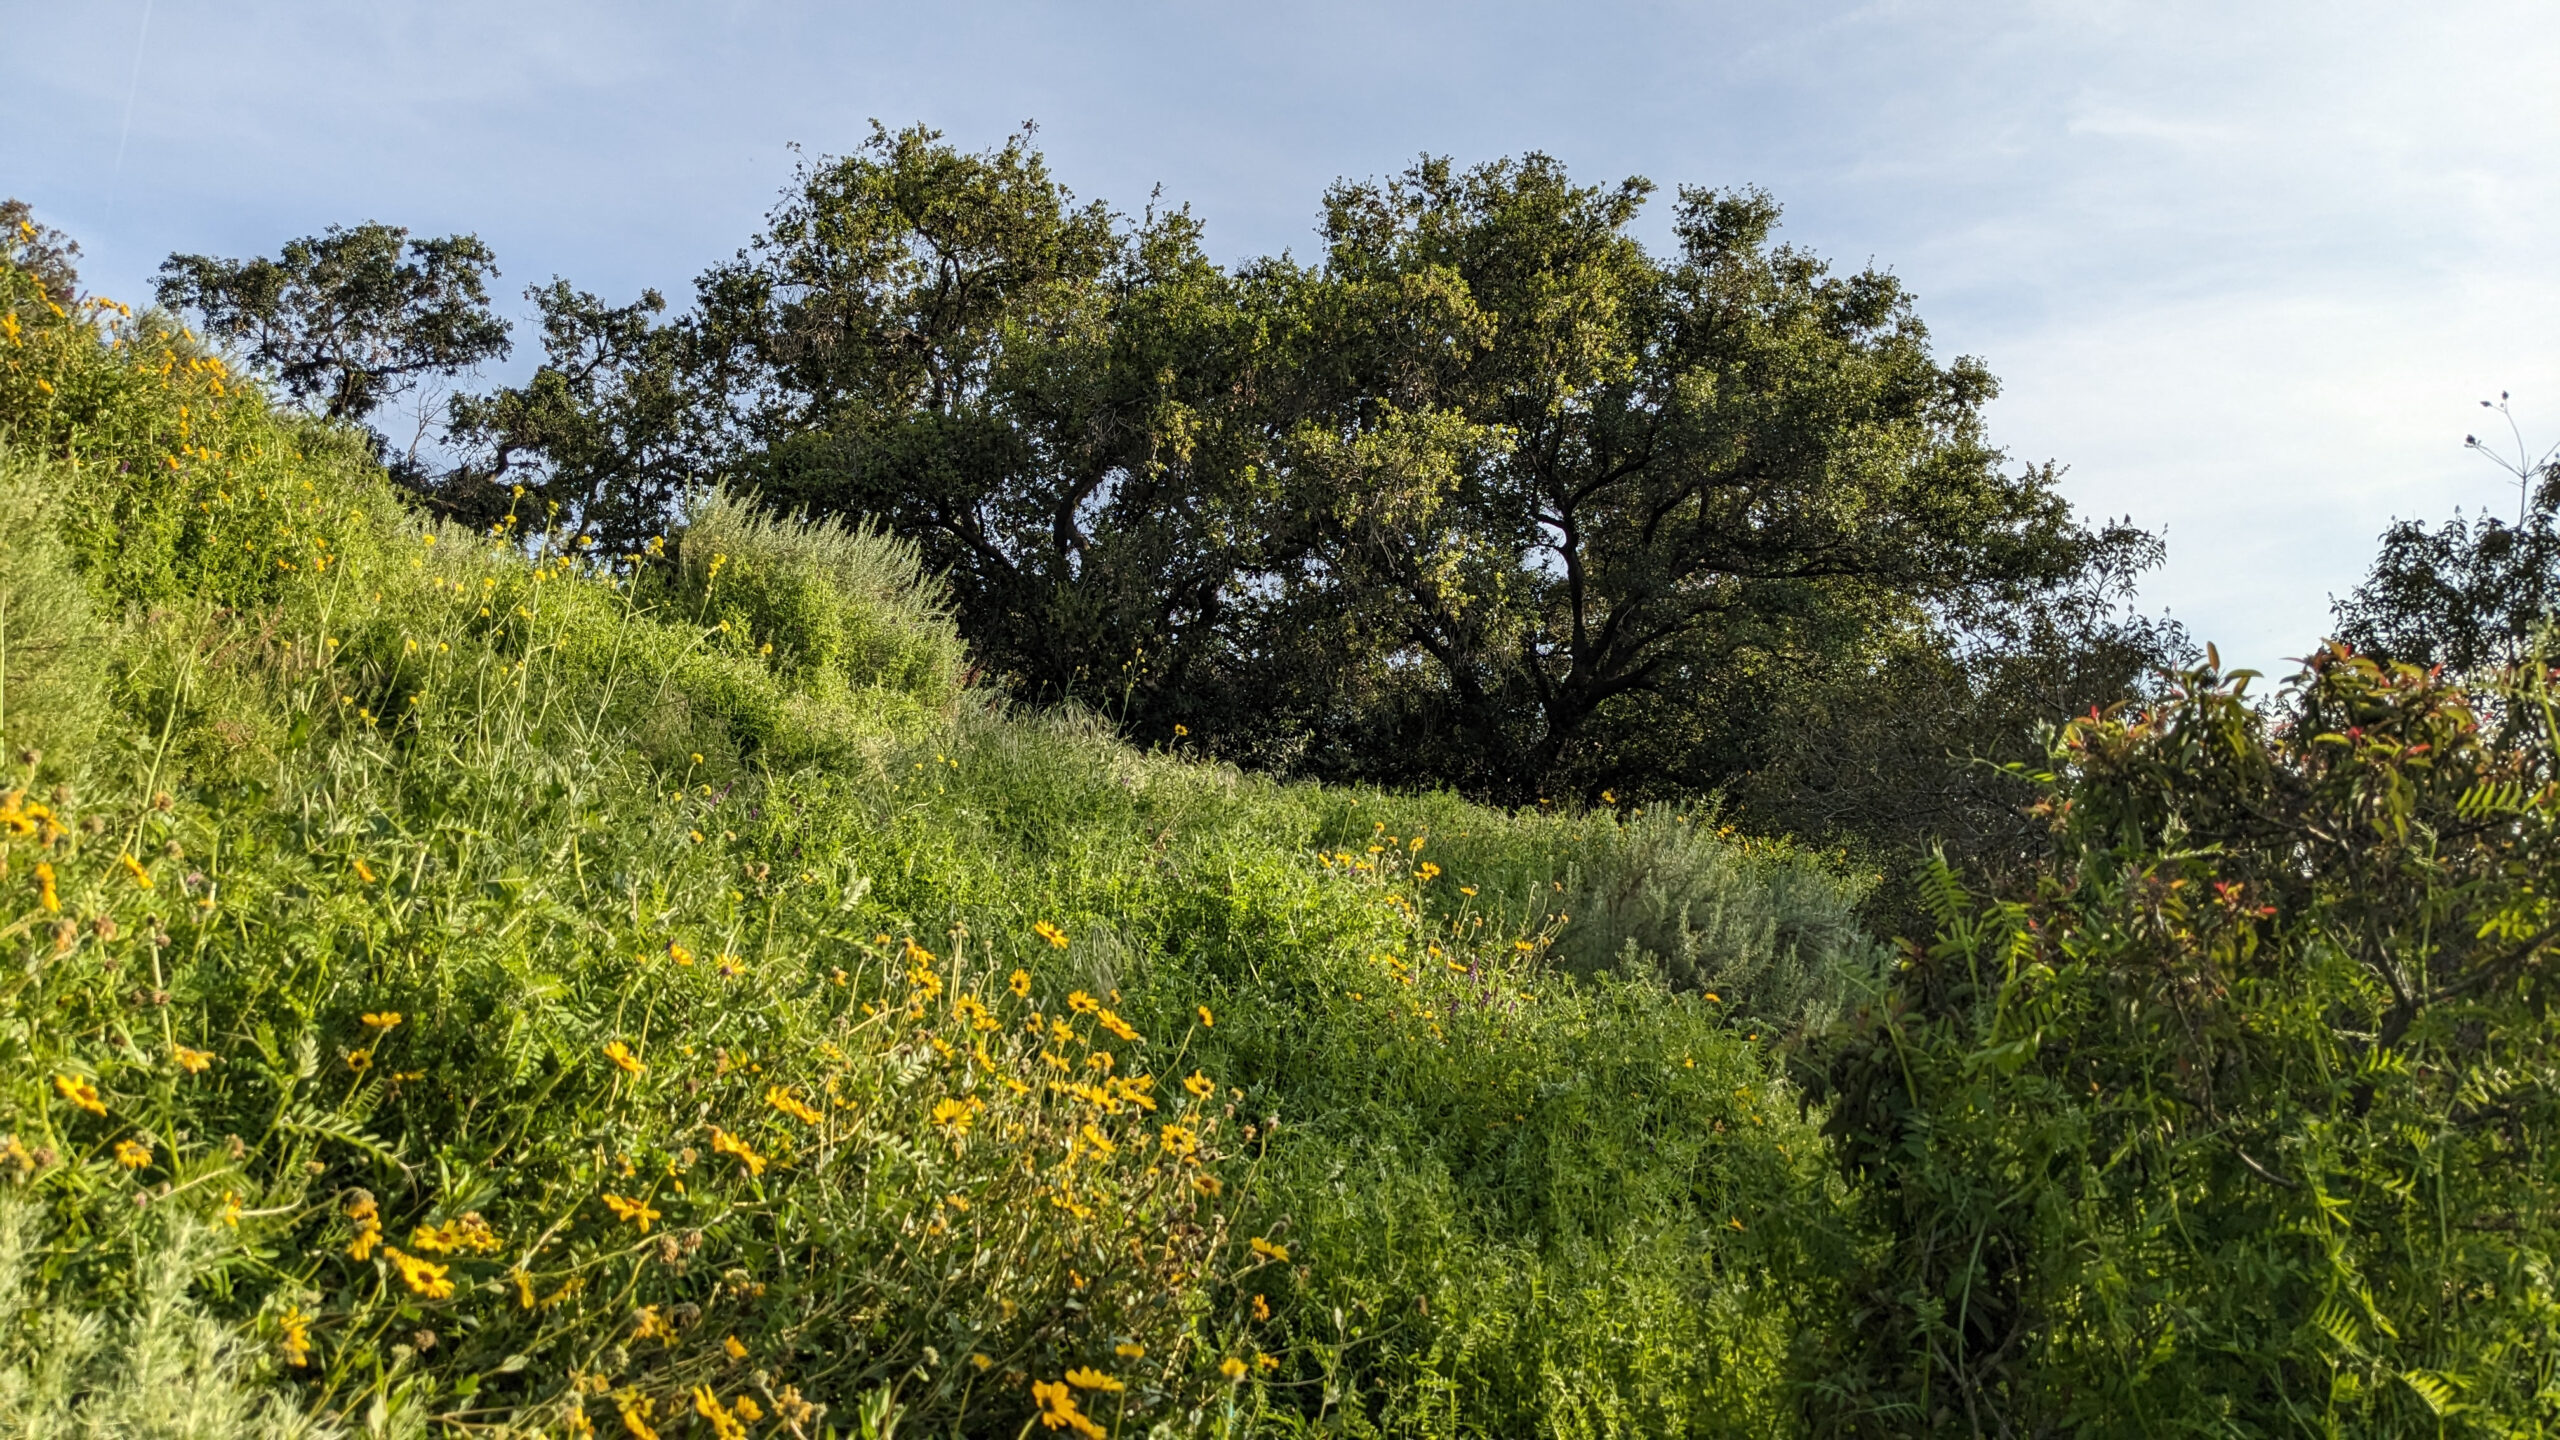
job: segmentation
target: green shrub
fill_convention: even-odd
[[[220,1283],[223,1245],[200,1220],[181,1214],[156,1227],[136,1227],[131,1254],[72,1277],[45,1277],[38,1262],[52,1247],[38,1234],[47,1219],[38,1208],[14,1199],[0,1202],[0,1434],[25,1440],[249,1440],[316,1440],[341,1433],[304,1415],[289,1395],[265,1381],[274,1370],[190,1292]]]
[[[2310,1434],[2541,1435],[2560,1422],[2560,1285],[2549,1260],[2560,1245],[2560,1075],[2552,1068],[2553,918],[2547,883],[2560,839],[2551,697],[2539,667],[2480,698],[2433,674],[2325,652],[2311,663],[2279,724],[2208,667],[2154,711],[2077,721],[2060,736],[2041,812],[2056,825],[2066,863],[2031,894],[1984,903],[1940,871],[1931,887],[1940,930],[1827,1054],[1830,1113],[1868,1262],[1833,1277],[1829,1338],[1808,1372],[1821,1428],[1853,1433]]]

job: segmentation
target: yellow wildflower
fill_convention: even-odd
[[[624,1040],[616,1039],[607,1043],[603,1048],[603,1053],[616,1067],[634,1076],[645,1074],[646,1067]]]
[[[1214,1017],[1209,1007],[1203,1005],[1196,1008],[1201,1025],[1205,1028],[1214,1026]]]
[[[120,1166],[129,1170],[142,1168],[151,1163],[153,1152],[149,1144],[128,1139],[117,1142],[114,1148],[115,1157]]]
[[[1008,981],[1009,988],[1017,997],[1028,998],[1032,987],[1032,981],[1027,971],[1019,969],[1013,972]]]
[[[1146,1353],[1144,1345],[1131,1342],[1125,1342],[1115,1346],[1115,1355],[1125,1359],[1142,1359]]]
[[[127,853],[119,855],[119,860],[139,888],[146,890],[154,888],[153,880],[147,868],[131,854]]]
[[[975,1114],[982,1104],[977,1098],[947,1098],[935,1103],[930,1116],[931,1124],[954,1135],[964,1135],[970,1132]]]
[[[373,1059],[371,1050],[360,1050],[347,1053],[345,1063],[350,1070],[360,1074],[369,1070]]]
[[[1126,1042],[1137,1042],[1142,1037],[1120,1017],[1114,1012],[1106,1008],[1097,1011],[1097,1019],[1104,1028],[1118,1038]]]
[[[1252,1297],[1251,1311],[1256,1321],[1268,1321],[1271,1317],[1271,1310],[1265,1295],[1257,1294]]]
[[[618,1409],[627,1433],[636,1440],[658,1440],[658,1432],[645,1423],[654,1412],[655,1400],[632,1392],[627,1392],[617,1398]]]
[[[724,1340],[723,1349],[732,1361],[744,1359],[749,1352],[733,1333]]]
[[[365,1014],[360,1017],[362,1024],[369,1028],[386,1032],[402,1024],[405,1016],[395,1010]]]
[[[434,1253],[448,1253],[463,1250],[486,1254],[502,1248],[502,1243],[478,1212],[473,1211],[440,1225],[420,1225],[413,1230],[412,1247]]]
[[[1083,1141],[1094,1150],[1105,1156],[1117,1155],[1118,1146],[1090,1123],[1086,1123],[1080,1128]]]
[[[172,1047],[172,1059],[182,1070],[190,1074],[203,1072],[217,1057],[211,1052],[192,1049],[183,1045],[177,1045]]]
[[[353,868],[360,881],[365,884],[374,884],[377,878],[375,874],[363,859],[358,858],[353,861]]]
[[[1277,1358],[1266,1353],[1256,1352],[1255,1363],[1258,1368],[1267,1371],[1278,1369],[1279,1363]]]
[[[1250,1249],[1257,1255],[1268,1261],[1285,1263],[1290,1259],[1290,1253],[1286,1247],[1272,1242],[1262,1237],[1253,1237],[1250,1242]]]
[[[1223,1192],[1223,1183],[1217,1176],[1203,1174],[1193,1176],[1191,1181],[1193,1188],[1205,1197],[1215,1198]]]
[[[1043,1427],[1051,1430],[1070,1429],[1093,1440],[1104,1440],[1106,1433],[1101,1427],[1081,1412],[1067,1383],[1035,1382],[1031,1385],[1035,1402],[1041,1406],[1038,1417]]]
[[[106,1109],[95,1086],[86,1078],[57,1074],[53,1081],[54,1087],[60,1096],[82,1110],[97,1116],[106,1115]]]
[[[1071,1010],[1077,1013],[1093,1013],[1101,1008],[1100,1002],[1086,992],[1079,990],[1070,993],[1069,1002]]]
[[[748,1144],[715,1125],[712,1129],[712,1148],[717,1152],[735,1156],[752,1176],[762,1176],[768,1162],[766,1157],[761,1156]]]
[[[35,869],[35,877],[37,881],[41,908],[50,913],[58,913],[61,908],[57,891],[55,873],[49,863],[39,861]]]
[[[311,1349],[309,1328],[312,1317],[304,1314],[297,1306],[290,1306],[279,1319],[279,1349],[288,1364],[299,1369],[308,1365]]]
[[[1248,1374],[1248,1367],[1241,1359],[1230,1356],[1222,1361],[1219,1367],[1220,1373],[1232,1383],[1240,1383]]]
[[[1108,1392],[1118,1392],[1126,1389],[1123,1383],[1096,1369],[1088,1366],[1069,1370],[1063,1377],[1068,1384],[1080,1389]]]
[[[385,1245],[382,1252],[391,1260],[410,1290],[429,1299],[450,1298],[455,1288],[449,1277],[450,1267],[409,1255],[395,1247]]]
[[[1056,948],[1066,948],[1070,943],[1069,937],[1055,925],[1045,920],[1034,924],[1034,934]]]
[[[1215,1082],[1207,1078],[1204,1072],[1196,1070],[1192,1075],[1184,1079],[1183,1085],[1187,1092],[1198,1098],[1206,1098],[1214,1094],[1216,1087]]]
[[[720,1402],[709,1386],[697,1386],[693,1392],[695,1412],[711,1422],[713,1433],[720,1440],[744,1440],[746,1429]]]
[[[242,1214],[243,1201],[237,1192],[226,1190],[222,1198],[221,1206],[217,1217],[220,1223],[236,1229]]]
[[[817,1125],[823,1117],[820,1112],[796,1097],[787,1086],[768,1087],[765,1098],[770,1106],[809,1125]]]
[[[357,1189],[350,1197],[344,1213],[357,1226],[348,1251],[351,1258],[360,1262],[368,1260],[382,1235],[377,1202],[369,1192]]]

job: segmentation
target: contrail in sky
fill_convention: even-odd
[[[117,192],[120,188],[120,173],[130,131],[130,124],[138,91],[139,77],[154,0],[146,0],[137,37],[134,59],[129,80],[128,95],[119,136],[119,143],[111,173],[109,212],[113,214]]]

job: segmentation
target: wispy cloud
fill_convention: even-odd
[[[86,60],[17,69],[16,113],[44,118],[0,133],[0,175],[88,246],[97,283],[133,295],[168,250],[262,251],[329,222],[372,218],[488,236],[515,282],[561,272],[607,292],[673,288],[745,239],[789,170],[788,142],[841,151],[878,119],[922,119],[983,144],[1036,117],[1057,170],[1080,190],[1134,208],[1157,183],[1207,219],[1212,246],[1231,258],[1307,244],[1326,182],[1396,169],[1424,149],[1469,160],[1540,147],[1593,176],[1770,186],[1789,207],[1789,236],[1847,263],[1885,263],[1911,283],[1944,347],[1985,356],[2008,383],[1994,420],[2014,454],[2066,461],[2081,504],[2167,528],[2172,560],[2146,594],[2243,659],[2268,664],[2307,648],[2389,518],[2491,503],[2502,478],[2459,448],[2480,396],[2511,388],[2526,419],[2560,435],[2560,296],[2548,250],[2560,212],[2560,110],[2547,97],[2560,57],[2560,12],[2536,2],[2206,4],[2206,0],[1885,0],[1780,7],[1724,3],[1118,4],[552,3],[162,6],[154,15],[113,214],[106,205],[142,0],[13,13],[18,51]]]

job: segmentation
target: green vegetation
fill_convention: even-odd
[[[1129,1433],[1751,1432],[1781,1423],[1798,1316],[1778,1273],[1828,1213],[1820,1150],[1761,1039],[1816,1013],[1838,974],[1871,967],[1850,884],[1782,845],[1714,837],[1709,816],[1512,815],[1443,798],[1285,784],[1122,743],[1079,719],[1006,714],[960,687],[954,631],[899,543],[705,499],[665,553],[593,559],[579,546],[412,519],[359,441],[275,407],[179,334],[96,305],[61,311],[11,269],[4,373],[10,558],[0,728],[22,750],[5,811],[12,983],[0,1005],[0,1155],[30,1281],[136,1336],[40,1383],[114,1394],[210,1317],[237,1337],[180,1349],[237,1418],[264,1406],[358,1429],[882,1431],[1013,1435],[1037,1410]],[[1672,993],[1653,969],[1729,984],[1732,996]],[[225,1433],[202,1418],[131,1421],[170,1433]]]
[[[2073,520],[2041,471],[2003,474],[1975,419],[1988,376],[1934,360],[1900,290],[1771,245],[1765,198],[1684,194],[1681,256],[1657,261],[1623,234],[1646,188],[1578,189],[1541,158],[1334,192],[1323,263],[1208,267],[1188,217],[1074,206],[1025,144],[971,157],[911,131],[805,174],[757,248],[707,277],[690,316],[543,287],[547,364],[526,386],[456,403],[450,467],[394,454],[363,420],[411,379],[494,349],[476,241],[342,229],[269,262],[173,261],[167,290],[255,350],[252,376],[170,318],[79,295],[74,245],[9,208],[0,313],[0,1435],[928,1436],[2543,1435],[2560,1428],[2560,1079],[2551,1032],[2560,728],[2543,591],[2560,469],[2519,456],[2520,524],[2395,529],[2347,630],[2272,700],[2117,601],[2156,544]]]

